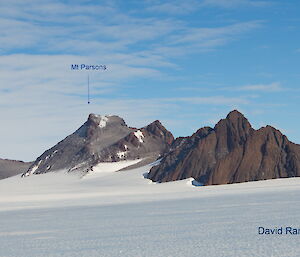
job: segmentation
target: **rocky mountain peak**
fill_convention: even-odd
[[[118,116],[114,115],[97,115],[92,113],[90,114],[89,114],[87,122],[90,124],[92,124],[97,126],[100,128],[105,128],[108,126],[127,126],[124,120]]]
[[[151,123],[147,126],[144,129],[154,135],[159,137],[163,137],[166,138],[166,142],[169,144],[171,144],[174,140],[174,138],[171,132],[170,132],[163,126],[159,120],[155,120],[155,121]]]
[[[234,110],[229,113],[225,119],[221,119],[215,126],[214,129],[215,132],[219,142],[223,145],[227,145],[228,151],[232,150],[235,146],[243,144],[247,139],[248,137],[253,131],[252,127],[248,120],[247,120],[243,114],[236,110]]]
[[[35,161],[24,175],[37,174],[60,170],[67,170],[68,172],[79,171],[85,173],[89,171],[97,164],[103,162],[115,162],[123,160],[143,160],[143,164],[146,164],[148,160],[154,161],[160,156],[169,150],[170,145],[174,139],[172,134],[158,121],[153,122],[147,126],[139,129],[128,127],[123,119],[118,116],[112,115],[97,115],[92,113],[88,117],[87,121],[78,129],[73,133],[45,152],[40,156]]]
[[[300,176],[300,146],[291,142],[278,130],[270,126],[263,127],[258,130],[253,129],[247,119],[239,111],[235,110],[228,114],[226,118],[219,121],[213,129],[208,128],[199,130],[190,137],[176,139],[171,147],[171,151],[165,155],[160,164],[151,169],[147,177],[156,182],[164,182],[183,179],[191,177],[205,185],[234,183],[239,182],[244,182],[257,180]]]
[[[222,127],[226,126],[226,127],[235,129],[236,131],[238,130],[242,130],[246,132],[248,132],[252,127],[248,120],[247,119],[243,114],[236,110],[232,111],[226,116],[226,119],[222,119],[216,124],[215,129],[219,129],[217,128]]]
[[[242,113],[235,109],[236,110],[233,110],[227,114],[226,119],[232,120],[236,120],[242,118],[242,119],[246,119],[244,115]]]

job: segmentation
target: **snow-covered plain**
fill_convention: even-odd
[[[67,175],[62,172],[31,176],[24,178],[17,176],[0,181],[0,257],[6,257],[89,256],[161,257],[194,256],[223,257],[232,256],[300,256],[300,235],[258,235],[258,226],[274,228],[289,226],[300,227],[300,178],[283,179],[218,186],[193,186],[193,179],[161,184],[156,184],[144,178],[143,174],[149,170],[150,166],[125,171],[115,172],[116,167],[104,164],[94,168],[94,172],[80,179],[77,175]],[[125,163],[119,163],[117,168],[123,167]]]

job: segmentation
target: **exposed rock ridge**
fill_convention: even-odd
[[[202,128],[190,137],[176,139],[172,145],[169,153],[165,155],[160,164],[151,169],[147,177],[156,182],[164,182],[178,180],[192,177],[204,185],[222,184],[242,182],[266,179],[300,176],[300,146],[290,142],[281,132],[270,126],[264,127],[258,130],[254,130],[246,118],[239,112],[235,110],[228,114],[226,118],[219,121],[214,128]]]

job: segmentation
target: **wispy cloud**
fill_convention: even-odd
[[[191,45],[194,51],[201,49],[203,50],[214,49],[217,47],[224,45],[229,42],[235,40],[242,34],[261,27],[264,21],[251,21],[249,22],[243,22],[237,23],[230,25],[221,27],[203,28],[189,28],[183,33],[172,36],[170,46],[183,46],[190,49]]]
[[[199,1],[191,0],[187,1],[179,0],[173,1],[148,1],[149,5],[146,9],[147,11],[171,14],[178,14],[178,15],[191,13],[196,11],[199,9],[213,7],[226,8],[249,7],[263,7],[271,5],[272,3],[271,1],[253,0],[205,0]]]
[[[0,115],[5,122],[1,127],[0,139],[5,148],[0,148],[0,156],[5,157],[31,159],[73,131],[85,120],[89,112],[118,114],[126,119],[131,126],[142,126],[155,119],[175,120],[182,109],[186,108],[186,113],[195,111],[200,105],[205,107],[210,106],[225,107],[242,106],[251,103],[250,97],[229,97],[225,95],[193,97],[189,96],[180,97],[172,92],[168,98],[158,90],[156,96],[148,96],[135,85],[133,90],[127,90],[133,81],[138,79],[141,84],[150,80],[161,81],[168,78],[176,80],[176,72],[180,67],[180,62],[175,61],[183,56],[187,57],[197,53],[218,50],[245,34],[250,33],[262,27],[263,21],[251,20],[240,22],[236,20],[225,25],[202,25],[182,18],[181,14],[193,12],[199,7],[198,1],[178,1],[174,4],[170,1],[157,1],[148,5],[147,15],[143,16],[138,12],[119,8],[119,1],[103,1],[99,4],[89,4],[97,1],[73,1],[71,5],[65,1],[55,0],[31,1],[12,0],[1,3],[0,17],[0,56]],[[97,73],[90,73],[93,97],[91,106],[86,104],[86,73],[70,71],[71,63],[104,64],[108,66],[108,71]],[[169,16],[159,15],[159,10],[173,14]],[[27,151],[29,143],[33,152]],[[210,5],[206,3],[206,8]]]
[[[66,4],[56,1],[52,3],[46,1],[42,3],[32,0],[32,5],[26,5],[20,2],[7,2],[1,10],[0,28],[2,32],[0,39],[2,54],[18,51],[27,51],[34,48],[36,53],[71,54],[89,55],[90,53],[101,56],[106,53],[137,53],[139,50],[133,50],[137,44],[142,45],[143,51],[158,53],[162,51],[167,55],[174,50],[174,45],[185,44],[187,49],[191,49],[191,45],[198,47],[194,50],[213,48],[224,45],[237,37],[241,34],[257,28],[261,25],[261,21],[237,22],[229,26],[204,28],[193,26],[175,17],[170,18],[152,17],[143,18],[128,14],[121,13],[118,8],[107,5],[82,5],[74,3],[71,8]],[[181,10],[186,9],[180,5],[189,6],[193,9],[195,4],[182,2],[178,5],[172,4]],[[172,3],[164,3],[165,6]],[[158,40],[162,44],[157,44]],[[165,9],[173,9],[169,7]]]
[[[249,99],[245,98],[238,97],[218,96],[210,96],[208,97],[186,97],[172,98],[162,99],[163,101],[170,102],[184,102],[188,104],[199,105],[234,105],[241,104],[241,105],[249,103]]]
[[[278,92],[283,91],[285,90],[281,84],[282,83],[276,82],[274,82],[270,84],[258,84],[242,86],[238,88],[237,89],[237,90],[244,91],[248,91],[265,92]]]
[[[79,94],[82,89],[82,74],[72,72],[68,69],[71,63],[100,63],[108,65],[109,69],[99,77],[95,76],[95,82],[99,84],[102,89],[106,86],[113,87],[130,79],[156,77],[162,77],[162,70],[177,68],[173,58],[203,51],[210,51],[222,46],[237,38],[242,34],[261,27],[261,21],[237,22],[231,25],[206,28],[193,26],[176,18],[147,17],[143,18],[121,12],[117,7],[107,1],[100,5],[84,5],[76,3],[72,4],[72,8],[62,1],[45,1],[41,3],[36,0],[30,0],[27,4],[21,1],[13,0],[2,4],[0,23],[1,34],[0,39],[1,50],[0,71],[2,82],[0,88],[5,89],[9,87],[11,92],[26,88],[34,88],[38,91],[74,94]]]
[[[271,1],[250,0],[249,0],[204,0],[202,3],[202,5],[207,6],[212,6],[226,8],[231,8],[243,6],[262,7],[267,6],[271,4]]]
[[[229,87],[225,86],[219,87],[218,90],[223,91],[232,91],[241,92],[243,91],[251,93],[261,93],[265,92],[269,93],[276,92],[288,91],[289,89],[285,87],[279,82],[271,82],[273,83],[265,84],[251,84],[240,86],[233,86]],[[255,98],[257,96],[253,95],[251,95]]]
[[[146,8],[147,11],[156,12],[166,13],[173,14],[186,14],[191,12],[195,12],[200,5],[199,6],[199,1],[193,1],[195,0],[190,1],[186,1],[179,0],[175,1],[171,1],[167,2],[165,1],[153,4]]]

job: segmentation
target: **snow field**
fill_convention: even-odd
[[[82,256],[174,257],[205,256],[211,257],[234,256],[275,256],[296,257],[300,254],[299,235],[258,235],[258,227],[292,226],[300,228],[300,207],[299,202],[300,178],[283,179],[216,186],[194,186],[195,182],[191,179],[163,184],[149,183],[149,180],[143,178],[143,174],[149,170],[150,166],[125,171],[113,172],[131,163],[124,163],[101,164],[91,173],[82,179],[75,175],[67,175],[62,172],[31,176],[24,178],[18,176],[0,181],[0,257],[57,256],[71,257]]]

